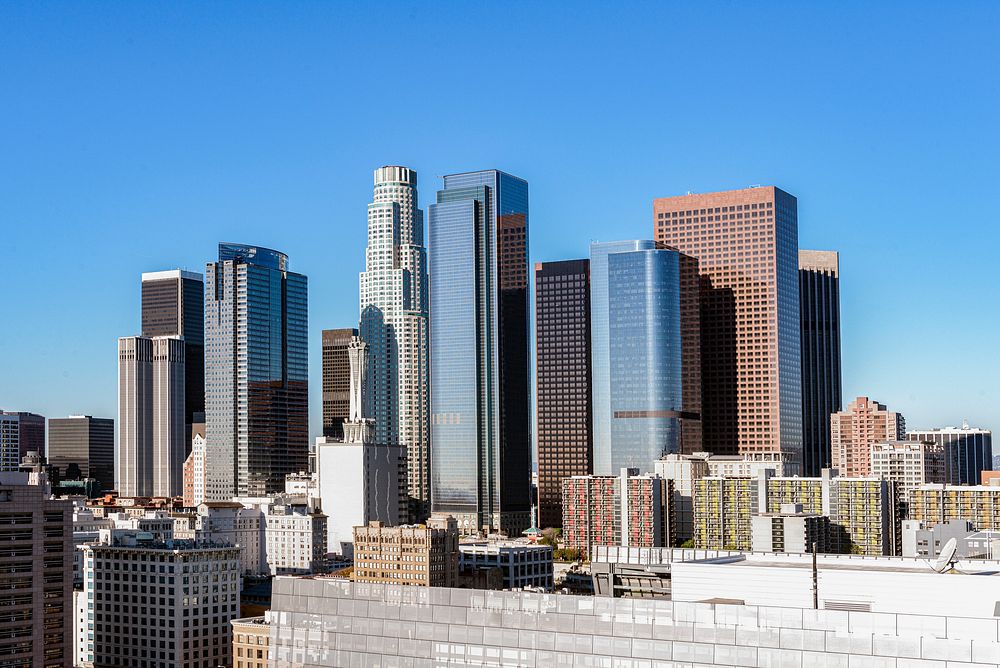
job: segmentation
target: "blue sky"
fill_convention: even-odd
[[[799,197],[800,247],[841,251],[845,399],[865,393],[904,413],[911,428],[969,422],[999,428],[996,339],[997,158],[1000,154],[996,32],[1000,5],[972,2],[958,7],[926,3],[486,3],[69,3],[9,2],[0,4],[0,284],[0,407],[57,416],[75,413],[116,416],[116,337],[139,331],[139,273],[179,266],[201,272],[221,239],[283,249],[310,281],[312,425],[319,430],[319,329],[355,323],[373,168],[400,163],[419,170],[421,204],[432,202],[440,174],[498,167],[529,180],[531,261],[584,257],[590,241],[651,236],[652,198],[773,183]]]

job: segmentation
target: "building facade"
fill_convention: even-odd
[[[260,616],[232,620],[233,634],[233,663],[231,664],[233,668],[268,668],[269,625],[264,617]]]
[[[819,476],[821,469],[831,467],[830,415],[842,409],[839,273],[839,254],[832,251],[798,250],[801,333],[801,361],[803,444],[803,476]]]
[[[265,515],[266,528],[265,532],[267,561],[271,575],[286,574],[309,574],[323,572],[325,565],[325,557],[327,553],[327,516],[307,504],[296,504],[282,501],[269,506]]]
[[[357,329],[346,328],[343,329],[322,330],[322,368],[323,436],[334,439],[343,438],[343,423],[349,418],[349,407],[350,369],[348,358],[347,348],[353,338],[359,334]]]
[[[172,337],[182,337],[184,342],[184,387],[183,398],[184,421],[187,426],[202,421],[205,403],[204,362],[204,286],[203,275],[196,273],[177,269],[142,274],[141,301],[141,314],[142,336],[150,338],[163,336]]]
[[[980,482],[982,472],[993,470],[992,451],[992,434],[990,430],[972,428],[966,422],[960,428],[948,427],[937,429],[907,431],[906,439],[913,441],[935,443],[943,448],[945,453],[945,482],[954,485],[974,485]]]
[[[381,522],[374,521],[354,528],[354,562],[351,580],[359,582],[384,583],[430,587],[452,587],[457,585],[459,565],[458,523],[450,516],[433,515],[424,525],[387,526]]]
[[[18,412],[0,411],[0,471],[18,471],[22,461],[28,452],[45,453],[45,420],[43,416],[28,412]]]
[[[812,552],[823,553],[829,552],[828,542],[830,535],[829,517],[822,515],[804,512],[801,504],[783,504],[780,512],[754,515],[751,519],[751,549],[755,552],[766,552],[799,554]]]
[[[844,410],[830,415],[831,429],[832,467],[838,470],[841,475],[850,477],[870,475],[872,445],[882,442],[903,440],[905,432],[905,420],[901,414],[888,410],[886,406],[865,397],[858,397]]]
[[[871,476],[895,481],[901,502],[906,502],[910,490],[925,484],[947,482],[945,475],[945,449],[937,444],[912,441],[891,441],[873,444],[871,450]]]
[[[97,418],[85,415],[78,415],[65,418],[49,418],[49,433],[47,458],[49,465],[56,467],[62,480],[93,478],[97,480],[104,490],[112,490],[115,486],[115,455],[114,420],[110,418]]]
[[[551,590],[554,583],[553,547],[546,545],[535,544],[524,540],[509,540],[507,541],[487,541],[463,542],[459,544],[459,568],[463,573],[472,570],[486,570],[499,569],[502,574],[502,589],[519,589],[527,587]]]
[[[908,519],[921,522],[928,528],[954,520],[966,520],[972,523],[974,531],[1000,531],[1000,486],[995,485],[981,486],[929,484],[911,489],[908,496]]]
[[[786,452],[791,467],[802,466],[802,418],[799,293],[797,249],[797,199],[775,187],[759,187],[742,190],[654,199],[654,239],[696,259],[701,280],[702,436],[705,450],[718,454]]]
[[[367,413],[374,421],[375,442],[402,446],[406,452],[407,512],[411,521],[422,521],[429,513],[429,418],[428,283],[426,250],[424,246],[423,212],[417,206],[417,173],[402,166],[386,166],[375,170],[373,202],[368,205],[368,240],[365,269],[360,276],[360,336],[370,346]]]
[[[227,501],[234,496],[262,496],[283,491],[285,475],[306,469],[308,462],[307,277],[289,271],[287,255],[265,248],[221,242],[218,261],[207,264],[205,288],[206,390],[206,499]]]
[[[531,460],[528,357],[528,184],[524,180],[496,170],[447,175],[435,203],[429,207],[431,330],[431,425],[433,446],[431,456],[432,510],[455,516],[463,534],[486,528],[516,535],[531,525]]]
[[[588,260],[535,263],[536,393],[536,425],[538,461],[538,526],[543,527],[560,527],[562,522],[562,480],[567,477],[592,474],[593,470],[591,371],[590,274]]]

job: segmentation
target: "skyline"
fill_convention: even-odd
[[[616,55],[641,64],[656,53],[656,45],[629,38],[639,19],[622,11],[620,30],[597,42],[600,27],[591,13],[559,18],[565,28],[542,51],[553,63],[551,79],[530,71],[520,81],[504,70],[496,76],[533,101],[522,110],[474,100],[459,114],[457,91],[433,101],[438,83],[427,74],[398,82],[401,96],[419,96],[407,129],[391,127],[392,110],[363,104],[364,82],[397,55],[365,51],[349,34],[364,10],[340,12],[337,27],[319,6],[276,17],[266,12],[226,24],[225,7],[214,12],[227,40],[200,31],[170,43],[170,28],[189,20],[182,8],[124,9],[102,29],[100,12],[84,7],[68,9],[78,23],[45,22],[47,12],[7,6],[0,16],[20,29],[0,49],[8,62],[31,62],[37,73],[5,71],[0,81],[20,92],[0,116],[11,131],[0,168],[0,211],[8,259],[0,269],[13,317],[0,330],[0,408],[60,417],[76,413],[117,418],[116,338],[140,333],[140,273],[180,267],[201,273],[220,241],[259,245],[288,252],[291,270],[309,277],[310,437],[321,434],[320,329],[356,327],[358,273],[363,269],[371,171],[384,164],[403,164],[421,174],[420,208],[427,208],[444,174],[497,167],[531,183],[530,263],[588,257],[589,242],[650,237],[653,198],[739,188],[758,183],[777,186],[799,198],[799,248],[841,253],[844,405],[861,393],[901,413],[913,429],[962,424],[993,428],[999,421],[991,332],[1000,322],[988,290],[998,204],[989,197],[998,137],[982,130],[997,110],[997,93],[975,83],[988,77],[988,20],[968,21],[955,11],[933,27],[877,7],[864,23],[839,32],[842,48],[809,43],[848,21],[827,7],[786,18],[783,45],[756,44],[747,28],[772,20],[779,10],[734,7],[711,19],[723,53],[679,60],[662,73],[618,70]],[[679,25],[664,33],[678,55],[695,48],[706,18],[692,9],[658,12]],[[447,7],[386,20],[385,39],[405,41],[431,29]],[[541,38],[555,11],[538,9],[502,51],[524,70],[531,64],[517,47]],[[414,54],[416,71],[426,72],[433,61],[471,47],[470,37]],[[769,64],[788,48],[802,57],[779,62],[784,86],[743,76]],[[303,40],[284,55],[262,38],[272,29],[303,30]],[[909,39],[876,44],[891,19],[903,23]],[[475,8],[450,19],[449,29],[491,14]],[[596,99],[586,84],[592,76],[607,82]],[[958,369],[974,369],[975,377],[953,380]],[[683,90],[696,99],[679,102],[670,90]],[[471,65],[458,63],[457,74],[470,74]],[[932,256],[957,257],[950,267]],[[484,27],[495,38],[504,25]],[[52,47],[39,55],[37,39]]]

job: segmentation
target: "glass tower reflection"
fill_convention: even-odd
[[[429,239],[431,343],[431,494],[433,511],[455,513],[464,531],[486,527],[516,535],[530,524],[530,470],[527,260],[528,194],[526,181],[494,169],[446,176],[436,204],[429,206]]]

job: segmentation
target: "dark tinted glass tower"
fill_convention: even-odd
[[[288,270],[288,257],[281,252],[259,247],[221,243],[218,262],[207,264],[205,287],[206,365],[206,495],[209,500],[226,500],[234,496],[261,496],[283,491],[285,475],[307,469],[308,459],[307,303],[307,278]]]
[[[29,412],[9,412],[0,410],[0,471],[17,471],[26,454],[31,450],[41,455],[45,453],[45,417]]]
[[[66,418],[53,418],[49,420],[49,437],[47,457],[49,465],[57,467],[61,478],[65,479],[86,478],[93,478],[99,481],[104,490],[114,489],[114,420],[109,418],[97,418],[90,416],[71,416]]]
[[[323,436],[342,440],[344,433],[343,424],[348,418],[349,412],[350,371],[348,352],[348,347],[353,337],[358,335],[358,329],[346,328],[342,329],[322,330],[322,384],[323,406]]]
[[[165,271],[142,273],[142,337],[184,336],[185,358],[185,422],[189,433],[191,423],[202,422],[205,403],[204,366],[204,287],[202,274],[177,269]],[[186,450],[190,450],[190,443],[186,443]]]
[[[536,400],[538,463],[538,523],[540,527],[562,527],[562,478],[592,474],[593,441],[591,426],[591,378],[590,277],[588,260],[569,260],[557,262],[537,263],[535,267],[536,351]]]
[[[527,233],[528,229],[528,182],[498,170],[444,176],[444,189],[437,192],[437,203],[429,207],[431,304],[431,489],[433,510],[456,514],[463,532],[487,527],[517,535],[530,525],[530,460],[528,355]]]
[[[837,252],[799,250],[799,281],[801,332],[803,476],[819,476],[822,469],[831,467],[831,414],[840,411],[842,407],[839,290],[839,261]]]

